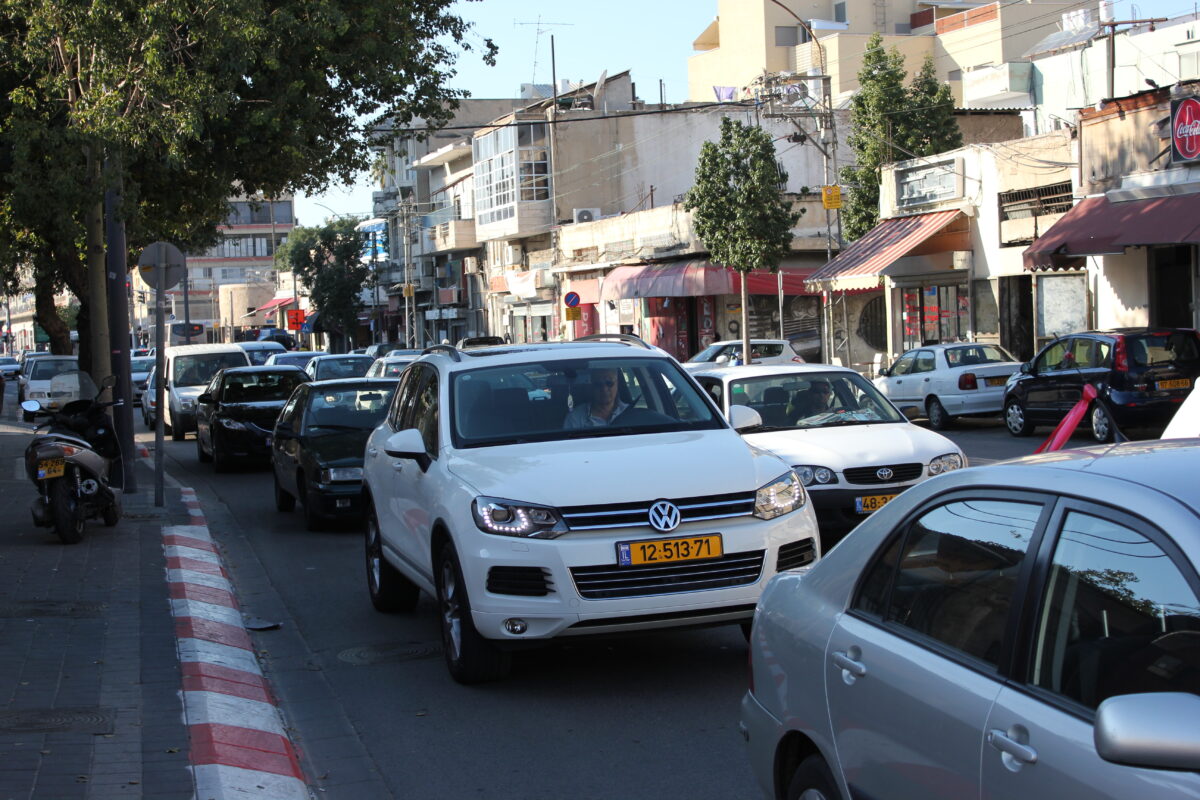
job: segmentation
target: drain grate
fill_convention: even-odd
[[[68,732],[100,735],[113,733],[114,725],[113,721],[114,713],[113,709],[94,707],[79,707],[75,708],[40,709],[28,709],[9,711],[0,711],[0,732],[9,733],[37,733]]]
[[[383,663],[408,661],[434,657],[441,655],[442,649],[440,643],[409,643],[359,647],[344,650],[338,654],[338,660],[354,665],[369,665]]]
[[[106,607],[103,603],[83,601],[58,601],[45,600],[41,601],[25,601],[0,603],[0,618],[31,618],[58,617],[79,619],[99,617]]]

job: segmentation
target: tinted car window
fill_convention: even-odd
[[[916,356],[915,352],[911,352],[905,354],[895,362],[891,369],[891,375],[896,376],[901,376],[909,374],[912,371]]]
[[[421,434],[428,454],[434,457],[438,448],[439,401],[438,394],[439,383],[437,374],[431,370],[423,370],[420,382],[415,391],[413,406],[412,424]]]
[[[254,373],[226,374],[221,400],[226,403],[273,402],[285,401],[291,394],[297,385],[305,381],[306,377],[303,373],[290,371],[282,373],[262,372]]]
[[[396,386],[366,387],[317,387],[310,389],[304,420],[304,432],[308,434],[350,429],[361,430],[372,430],[383,420]]]
[[[997,665],[1016,581],[1043,506],[1033,503],[980,499],[949,502],[925,513],[899,537],[872,568],[862,586],[855,608],[925,635],[949,647],[993,665]]]
[[[1178,361],[1194,361],[1200,358],[1200,349],[1197,344],[1196,334],[1186,331],[1158,332],[1126,336],[1126,344],[1131,361],[1138,366],[1151,366],[1168,364]]]
[[[1071,340],[1063,339],[1051,345],[1037,357],[1035,367],[1037,372],[1041,372],[1074,368],[1073,360],[1069,357]]]
[[[1148,692],[1200,692],[1200,604],[1185,577],[1164,550],[1140,532],[1118,522],[1072,511],[1065,517],[1047,584],[1033,656],[1031,683],[1094,708],[1105,699],[1115,695]]]
[[[968,346],[949,348],[944,351],[945,359],[950,367],[1007,362],[1013,362],[1017,360],[1000,347],[991,345],[970,345]]]

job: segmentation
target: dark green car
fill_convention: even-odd
[[[308,529],[316,530],[329,520],[342,518],[359,519],[363,515],[362,476],[365,443],[371,432],[383,421],[398,382],[395,378],[358,378],[307,383],[297,387],[282,410],[275,425],[271,451],[276,509],[290,512],[300,500]]]

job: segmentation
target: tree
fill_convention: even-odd
[[[903,115],[905,123],[901,129],[907,156],[928,156],[962,147],[962,134],[954,115],[954,101],[948,84],[938,80],[932,56],[927,55],[920,69],[913,79],[908,90],[908,100],[912,113]]]
[[[741,272],[741,293],[743,352],[744,363],[750,363],[747,275],[751,270],[762,269],[777,273],[780,261],[790,252],[793,228],[800,216],[782,194],[788,176],[778,161],[771,136],[760,127],[748,125],[725,117],[721,122],[719,141],[702,144],[695,174],[695,181],[685,198],[685,209],[692,212],[697,233],[704,242],[713,260]]]
[[[357,328],[359,314],[363,307],[361,292],[370,274],[370,267],[362,261],[362,235],[354,229],[358,221],[349,217],[326,222],[322,227],[300,227],[293,229],[287,241],[278,251],[275,260],[278,269],[294,271],[309,292],[312,303],[320,314],[321,324],[326,331],[344,339]]]

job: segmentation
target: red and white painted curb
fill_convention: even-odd
[[[182,668],[185,721],[189,728],[190,756],[198,800],[256,797],[271,800],[308,800],[310,795],[293,745],[285,731],[279,710],[256,658],[229,579],[211,537],[194,489],[182,488],[182,498],[190,516],[189,524],[162,528],[172,612],[175,618],[178,653]]]

